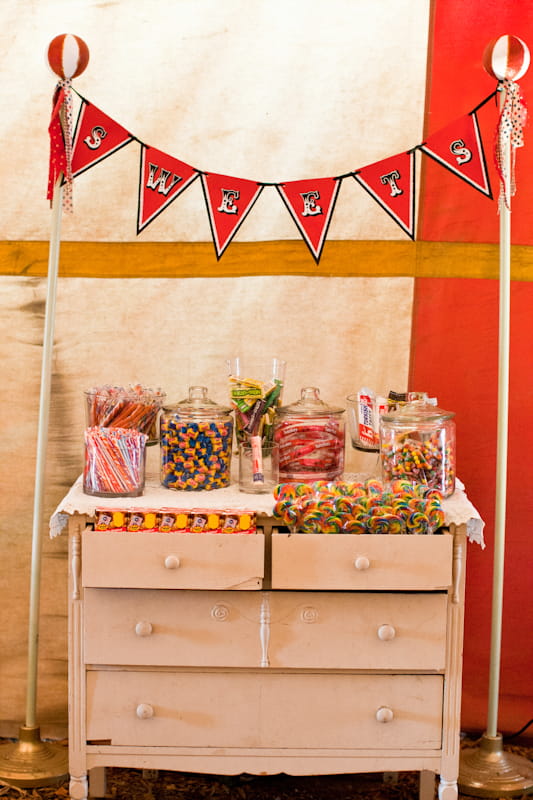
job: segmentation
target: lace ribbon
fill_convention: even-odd
[[[496,166],[500,179],[500,202],[504,202],[508,209],[510,206],[510,198],[516,193],[515,172],[516,149],[524,145],[523,129],[527,116],[526,106],[518,84],[510,79],[502,79],[501,84],[501,91],[505,91],[505,97],[496,132],[495,149],[495,158]],[[506,146],[510,147],[510,173],[508,176],[504,155]]]

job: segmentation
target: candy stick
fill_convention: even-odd
[[[253,484],[264,484],[264,478],[262,460],[262,441],[261,436],[250,436],[252,459],[252,468]]]

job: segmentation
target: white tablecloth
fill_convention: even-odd
[[[82,476],[78,478],[56,509],[50,520],[50,537],[60,535],[67,523],[68,516],[76,513],[93,516],[96,508],[107,507],[123,509],[153,509],[168,508],[191,509],[214,509],[219,510],[238,509],[255,511],[257,514],[272,515],[274,501],[272,494],[250,494],[241,492],[236,482],[225,488],[208,491],[176,491],[162,487],[157,476],[147,475],[145,490],[142,496],[135,498],[102,498],[83,493]],[[483,535],[484,524],[478,512],[468,498],[461,481],[457,480],[455,494],[443,501],[447,524],[466,524],[468,540],[485,547]],[[365,479],[365,475],[343,475],[343,480],[351,481]]]

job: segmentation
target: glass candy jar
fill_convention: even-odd
[[[202,386],[192,386],[189,390],[189,397],[173,405],[164,407],[160,418],[160,479],[163,486],[171,489],[192,491],[197,490],[211,490],[228,486],[230,482],[233,423],[230,408],[221,406],[208,398],[207,388]]]
[[[426,485],[441,492],[444,497],[450,496],[455,491],[456,439],[454,413],[443,410],[421,399],[406,404],[382,415],[380,419],[380,454],[383,480],[388,483],[399,480]]]
[[[279,447],[279,482],[311,482],[319,480],[333,480],[341,476],[344,470],[345,436],[344,409],[330,406],[320,399],[319,389],[315,387],[302,388],[300,400],[290,405],[280,407],[277,411],[274,426],[274,439]]]

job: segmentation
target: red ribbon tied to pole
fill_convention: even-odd
[[[500,91],[504,92],[500,115],[495,136],[494,154],[496,166],[500,179],[500,201],[504,202],[508,209],[510,206],[510,197],[516,193],[515,172],[516,149],[524,145],[523,129],[528,115],[524,99],[516,81],[526,73],[530,62],[530,54],[527,46],[519,37],[506,35],[490,41],[484,53],[483,62],[486,71],[500,82]],[[504,151],[506,146],[510,147],[511,156],[510,167],[510,175],[505,174]]]
[[[60,79],[54,92],[52,113],[49,126],[50,146],[49,172],[47,198],[52,202],[56,183],[62,173],[65,181],[65,191],[63,197],[64,210],[72,212],[72,145],[73,111],[71,79],[84,72],[89,60],[89,50],[84,41],[78,37],[70,34],[63,34],[54,38],[49,45],[47,54],[50,67]]]

